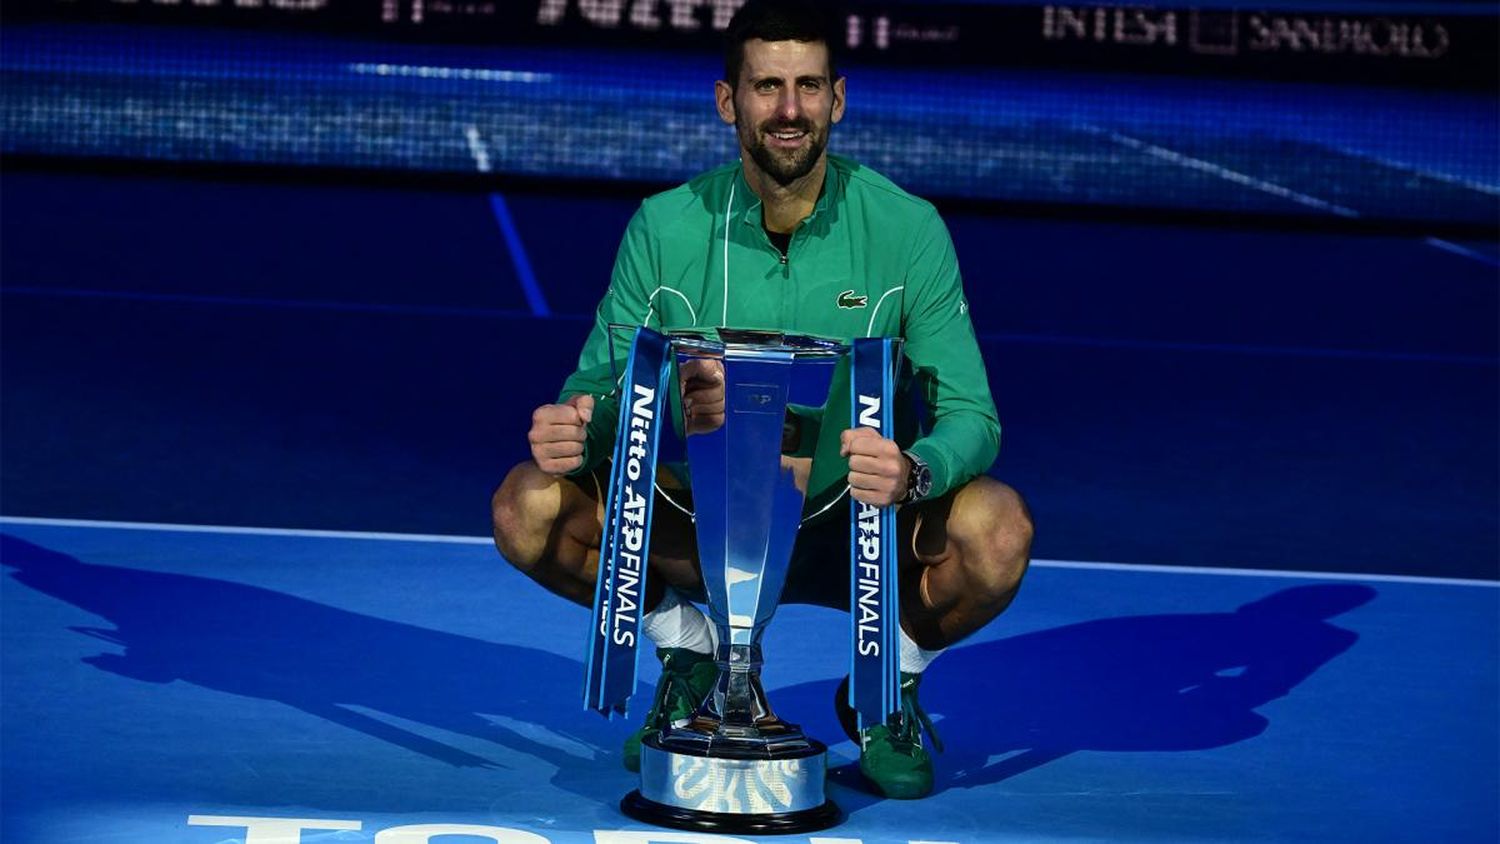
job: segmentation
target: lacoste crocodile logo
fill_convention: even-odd
[[[842,309],[853,309],[864,308],[867,306],[868,296],[864,295],[856,295],[853,289],[841,291],[837,299],[837,306]]]

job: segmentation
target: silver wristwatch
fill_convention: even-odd
[[[909,460],[910,466],[907,478],[907,486],[906,495],[897,503],[908,504],[923,500],[930,492],[932,485],[932,476],[930,468],[926,462],[910,450],[901,452]]]

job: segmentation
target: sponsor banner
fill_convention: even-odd
[[[844,0],[833,12],[842,52],[851,61],[920,65],[953,64],[1032,66],[1418,84],[1473,88],[1495,88],[1500,57],[1500,31],[1494,3],[1395,4],[1387,2],[1303,2],[1256,8],[1216,2],[1171,7],[1144,4],[943,2]],[[192,0],[14,0],[6,5],[10,21],[41,17],[229,24],[386,33],[403,39],[511,44],[591,45],[718,52],[722,30],[743,0]]]
[[[849,704],[858,714],[861,727],[887,722],[887,717],[899,710],[899,598],[897,574],[896,505],[881,507],[851,499],[851,660]],[[854,340],[851,350],[852,427],[870,427],[886,438],[894,437],[894,371],[899,348],[891,338],[862,338]]]
[[[636,331],[621,385],[619,418],[606,502],[587,660],[585,706],[604,715],[624,714],[627,700],[634,691],[643,599],[646,582],[657,450],[669,362],[667,338],[643,326]]]

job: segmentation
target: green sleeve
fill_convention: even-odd
[[[914,253],[906,281],[904,320],[905,354],[909,360],[931,420],[930,432],[911,445],[911,450],[930,465],[933,477],[931,496],[940,495],[987,471],[998,455],[1000,428],[982,357],[971,322],[952,241],[940,217],[933,211],[917,232]]]
[[[611,455],[618,418],[618,386],[633,334],[614,326],[640,326],[647,318],[651,290],[655,289],[658,276],[657,256],[644,205],[632,216],[618,251],[609,287],[596,310],[595,323],[582,349],[575,372],[567,378],[560,393],[560,401],[582,393],[595,396],[595,408],[587,429],[583,462],[574,475],[590,471]]]

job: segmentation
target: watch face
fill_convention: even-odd
[[[918,500],[925,497],[930,490],[932,481],[930,467],[910,452],[905,452],[906,456],[911,461],[912,469],[908,478],[908,490],[907,497],[911,500]]]

